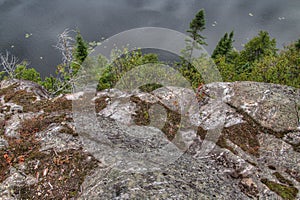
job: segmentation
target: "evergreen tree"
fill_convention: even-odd
[[[112,51],[111,55],[114,62],[107,66],[104,70],[99,80],[97,88],[100,91],[106,89],[111,88],[128,72],[135,68],[135,67],[143,65],[149,63],[157,63],[158,65],[159,61],[158,56],[155,54],[143,54],[141,50],[138,50],[130,52],[126,48],[122,50],[116,50]],[[138,75],[137,77],[136,75],[135,79],[139,79]],[[101,59],[100,57],[98,62],[100,61]],[[103,65],[106,66],[106,64]]]
[[[273,37],[273,39],[271,39],[268,32],[266,31],[260,31],[258,35],[249,41],[245,46],[244,50],[242,50],[241,54],[241,58],[246,62],[253,63],[253,62],[261,59],[265,56],[277,55],[276,54],[277,51],[276,46],[276,41]]]
[[[88,45],[86,41],[83,38],[79,31],[77,31],[76,40],[75,46],[73,52],[74,50],[73,57],[73,61],[71,65],[71,76],[74,75],[76,75],[78,71],[79,70],[81,65],[84,61],[88,55]]]
[[[211,57],[214,59],[218,58],[216,57],[219,56],[223,56],[228,57],[228,55],[232,52],[233,48],[233,44],[234,40],[233,39],[234,33],[233,31],[229,34],[229,36],[227,32],[220,40],[217,45]]]
[[[75,61],[79,63],[77,64],[82,64],[87,56],[88,56],[88,46],[86,42],[84,40],[82,36],[79,31],[77,31],[76,40],[74,56]]]
[[[295,51],[295,47],[292,45],[280,52],[278,56],[267,56],[258,62],[253,65],[253,69],[250,75],[247,80],[262,82],[281,84],[287,85],[299,88],[300,84],[300,69],[299,60],[300,56],[299,52]]]
[[[206,38],[200,34],[205,28],[205,23],[206,25],[205,18],[205,12],[202,8],[196,15],[194,19],[190,22],[190,29],[186,32],[190,33],[190,37],[194,40],[199,44],[203,45],[207,45],[204,40]]]
[[[56,67],[56,71],[57,77],[55,78],[52,76],[45,79],[43,83],[44,87],[51,91],[52,95],[58,95],[58,94],[71,92],[72,88],[74,88],[74,81],[79,69],[84,61],[88,55],[88,44],[84,40],[78,29],[75,39],[70,34],[75,31],[66,29],[58,37],[58,42],[55,47],[62,53],[62,63]]]
[[[202,81],[202,77],[201,75],[195,68],[191,63],[192,61],[192,57],[194,48],[199,49],[201,44],[202,45],[207,45],[204,40],[205,40],[205,37],[201,35],[201,33],[205,28],[205,12],[202,8],[196,15],[195,17],[190,23],[189,29],[186,31],[190,34],[189,35],[193,41],[188,40],[186,41],[187,43],[186,47],[182,52],[183,56],[181,58],[181,62],[177,64],[180,66],[179,69],[181,73],[186,79],[190,81],[192,87],[197,88],[198,86]]]
[[[247,80],[247,78],[251,73],[253,66],[256,62],[258,62],[267,56],[277,56],[276,41],[274,38],[272,39],[267,31],[260,31],[258,35],[253,38],[246,44],[245,45],[244,49],[241,51],[240,55],[236,64],[236,70],[238,74],[242,77],[241,80]]]
[[[298,39],[298,40],[295,44],[295,46],[296,50],[300,51],[300,39]]]

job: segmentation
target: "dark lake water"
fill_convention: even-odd
[[[235,31],[235,47],[240,50],[243,44],[250,38],[256,35],[259,30],[266,30],[270,32],[271,36],[276,38],[278,43],[279,48],[293,40],[300,38],[300,0],[253,0],[249,1],[243,0],[0,0],[0,52],[8,50],[19,57],[20,60],[26,59],[30,61],[30,66],[35,68],[43,75],[47,75],[54,72],[56,66],[60,61],[60,55],[53,47],[57,41],[56,36],[66,28],[74,29],[79,28],[84,38],[89,41],[100,41],[102,36],[106,38],[123,31],[134,28],[140,27],[151,26],[168,28],[183,32],[187,30],[190,22],[199,9],[204,8],[206,12],[207,28],[203,33],[207,38],[207,51],[211,52],[222,35],[226,32]]]

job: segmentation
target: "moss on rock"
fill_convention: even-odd
[[[273,174],[277,179],[280,183],[285,184],[291,186],[293,186],[293,183],[289,180],[284,177],[278,172],[274,172]]]
[[[298,192],[298,189],[292,186],[289,186],[281,184],[271,181],[267,179],[261,179],[261,182],[264,184],[271,190],[280,196],[284,199],[289,200],[295,200],[297,196]]]

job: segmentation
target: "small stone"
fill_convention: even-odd
[[[48,172],[48,168],[46,168],[45,170],[44,168],[43,175],[44,176],[46,176]]]
[[[243,178],[241,182],[242,184],[247,186],[250,187],[257,187],[257,186],[253,180],[252,178]]]
[[[4,121],[5,119],[5,114],[1,113],[0,114],[0,121]]]
[[[253,197],[257,197],[257,196],[259,192],[257,188],[257,186],[255,182],[254,182],[252,178],[243,178],[240,183],[240,186],[243,192],[247,194],[248,196]]]
[[[18,105],[14,105],[10,107],[10,113],[14,114],[18,113],[22,113],[23,111],[23,106]]]
[[[1,137],[0,138],[0,149],[2,149],[8,146],[8,144],[6,140]]]
[[[300,143],[300,133],[299,131],[297,132],[291,132],[285,135],[283,139],[285,141],[290,144],[296,145]]]

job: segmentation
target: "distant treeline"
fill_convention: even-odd
[[[239,51],[234,48],[234,32],[225,33],[218,43],[213,52],[211,57],[220,73],[223,81],[229,82],[234,81],[254,81],[281,84],[300,88],[300,40],[291,42],[289,45],[280,50],[276,48],[276,39],[271,37],[267,31],[261,31],[254,37],[245,44],[243,49]],[[70,93],[77,79],[78,72],[91,50],[98,43],[86,43],[77,29],[75,38],[71,36],[73,31],[66,29],[58,38],[57,49],[62,53],[62,63],[56,67],[56,76],[51,75],[42,80],[40,74],[33,68],[29,68],[27,62],[18,62],[17,58],[8,52],[5,54],[0,54],[0,61],[3,68],[1,75],[1,79],[8,79],[12,78],[28,80],[36,82],[45,87],[54,96],[63,93]],[[125,73],[137,66],[149,63],[161,63],[156,54],[143,54],[140,49],[130,53],[125,47],[124,49],[113,49],[112,54],[114,62],[110,64],[106,63],[100,56],[98,60],[105,67],[101,72],[97,89],[101,90],[113,87]],[[201,73],[197,70],[189,59],[197,45],[206,45],[205,38],[202,34],[206,23],[204,10],[200,10],[195,17],[190,23],[188,34],[193,40],[187,42],[187,47],[182,51],[184,56],[182,56],[179,62],[173,63],[180,72],[190,83],[192,87],[196,88],[205,82]],[[152,90],[159,86],[159,84],[147,85],[146,90]]]

